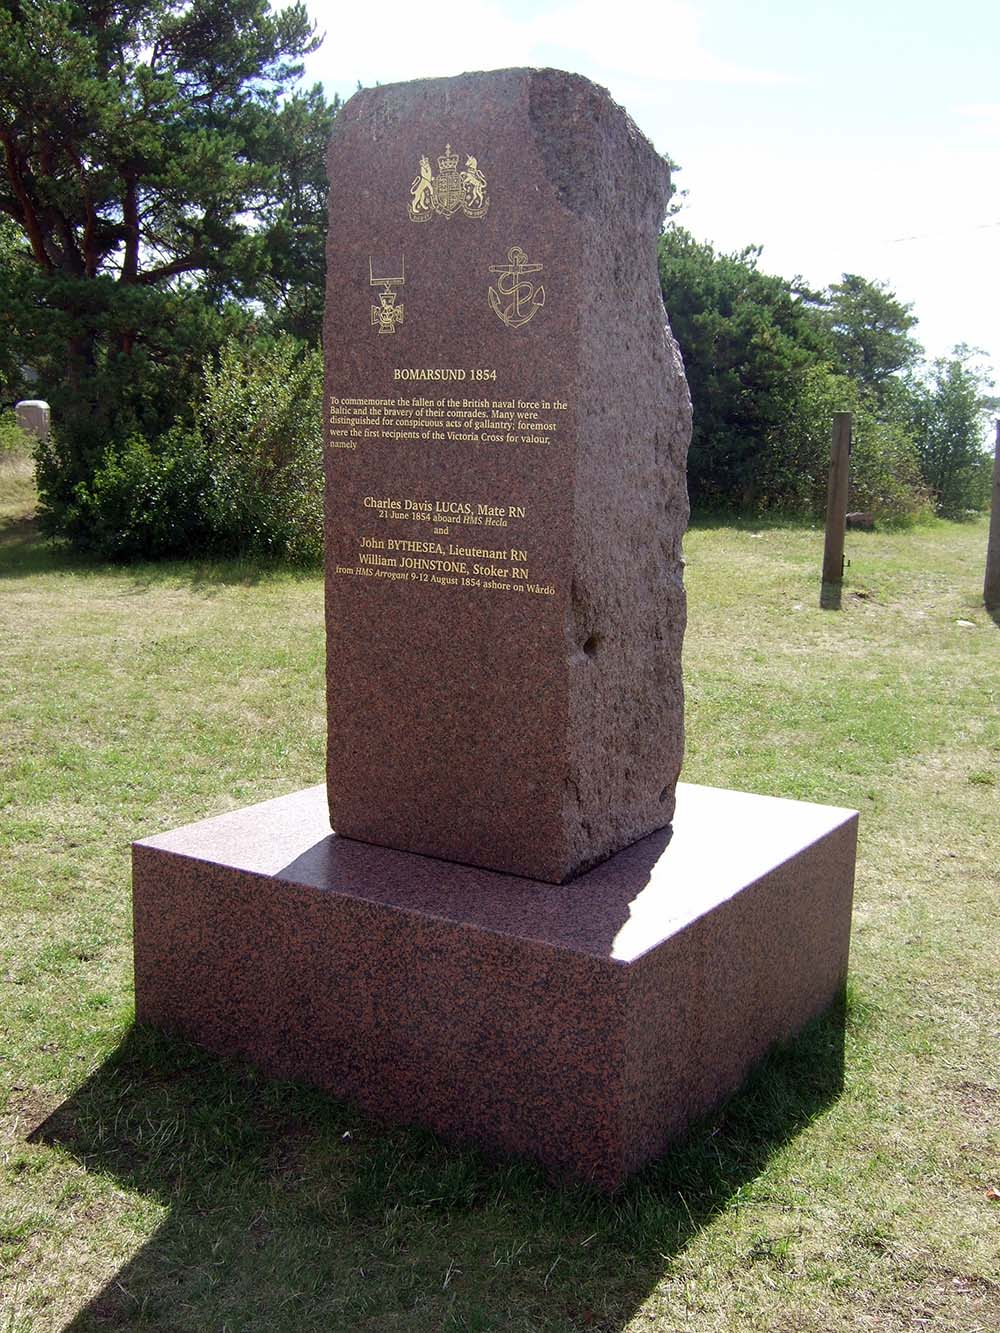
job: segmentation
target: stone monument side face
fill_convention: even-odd
[[[328,770],[331,822],[345,836],[550,881],[562,881],[671,819],[683,741],[680,653],[684,622],[680,545],[687,514],[684,462],[690,431],[690,404],[677,350],[667,328],[657,281],[655,245],[669,190],[666,165],[607,94],[580,77],[553,71],[513,70],[376,88],[355,95],[338,116],[329,152],[330,217],[326,322]]]

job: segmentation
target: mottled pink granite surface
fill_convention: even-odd
[[[670,191],[668,166],[607,92],[580,76],[549,69],[511,69],[363,89],[337,114],[330,143],[326,318],[326,607],[328,634],[328,781],[332,822],[343,834],[366,841],[558,883],[670,821],[683,749],[681,646],[686,617],[680,545],[688,514],[685,469],[692,414],[680,354],[666,322],[655,250]],[[485,182],[481,205],[471,204],[459,181],[471,159]],[[423,162],[431,180],[424,206],[412,194]],[[461,373],[463,380],[396,378]],[[381,296],[396,302],[381,321]]]
[[[732,1093],[774,1041],[791,1035],[833,1001],[846,976],[857,820],[852,811],[680,784],[674,835],[653,834],[566,886],[526,880],[341,839],[328,832],[324,788],[318,787],[144,840],[133,847],[137,1017],[185,1034],[216,1052],[242,1055],[273,1075],[305,1079],[390,1120],[423,1124],[452,1139],[534,1157],[554,1171],[611,1188],[663,1150],[692,1120]]]

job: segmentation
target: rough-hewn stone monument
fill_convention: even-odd
[[[680,546],[688,512],[684,467],[690,431],[690,403],[677,348],[666,324],[656,267],[656,241],[669,197],[669,169],[621,109],[587,79],[551,70],[512,70],[364,90],[337,117],[329,155],[330,213],[326,344],[329,437],[327,547],[329,786],[332,824],[349,837],[559,882],[671,821],[683,745],[681,645],[685,616]]]
[[[587,80],[557,72],[514,70],[361,92],[339,113],[329,159],[331,186],[327,331],[329,783],[136,843],[134,863],[136,1015],[281,1076],[309,1080],[385,1118],[424,1124],[452,1139],[532,1156],[552,1170],[613,1188],[735,1089],[761,1055],[830,1005],[846,977],[857,815],[821,806],[677,783],[682,746],[680,650],[684,619],[680,556],[689,401],[656,284],[655,238],[667,198],[667,169],[621,110]]]

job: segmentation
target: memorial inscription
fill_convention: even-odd
[[[675,345],[666,327],[655,267],[655,241],[670,189],[667,168],[621,110],[588,80],[554,71],[515,70],[365,90],[338,114],[329,155],[330,217],[326,330],[328,717],[328,779],[332,823],[345,836],[559,882],[670,820],[682,746],[680,646],[684,617],[679,545],[687,513],[683,467],[689,431],[689,401]]]

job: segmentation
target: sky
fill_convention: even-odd
[[[888,284],[920,320],[913,332],[932,357],[948,355],[958,342],[981,347],[1000,385],[1000,7],[995,0],[842,0],[835,5],[805,0],[604,0],[511,0],[387,0],[348,8],[332,0],[305,0],[326,41],[307,63],[306,77],[345,99],[359,86],[517,65],[553,66],[586,75],[612,92],[659,151],[680,165],[675,184],[686,193],[678,222],[723,252],[761,244],[760,268],[822,288],[849,271]]]

